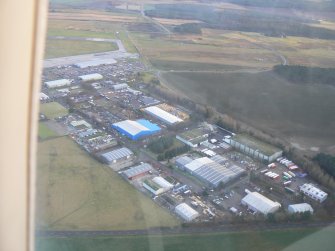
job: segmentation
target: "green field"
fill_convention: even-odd
[[[40,112],[47,116],[47,118],[52,119],[59,117],[64,116],[68,114],[68,110],[60,104],[56,102],[51,102],[49,103],[45,103],[40,105]]]
[[[76,40],[70,40],[52,39],[48,39],[46,45],[45,58],[54,58],[59,57],[79,55],[83,54],[96,53],[100,52],[113,51],[119,49],[115,43],[103,42],[84,41]]]
[[[41,122],[39,124],[38,137],[43,140],[46,139],[58,136],[57,133],[50,129],[45,123]]]
[[[293,143],[298,143],[303,147],[320,147],[324,150],[328,150],[334,145],[335,131],[335,98],[335,89],[330,86],[302,85],[292,84],[280,78],[271,72],[251,73],[207,73],[185,72],[183,73],[165,73],[161,75],[165,80],[164,82],[174,89],[181,92],[190,98],[200,103],[213,105],[217,110],[231,115],[256,127],[284,138]]]
[[[155,236],[132,236],[85,238],[37,238],[36,251],[71,251],[78,250],[82,251],[95,250],[132,251],[130,250],[143,251],[204,251],[226,250],[243,251],[274,251],[278,250],[297,251],[332,251],[335,244],[334,239],[334,228],[317,231],[315,229],[295,230],[260,231],[235,233],[215,233],[207,234]]]
[[[116,230],[143,229],[160,226],[175,226],[179,224],[178,220],[168,212],[158,206],[149,198],[140,193],[133,187],[121,178],[109,167],[98,162],[81,149],[70,139],[65,137],[39,142],[38,155],[37,200],[36,225],[38,229],[69,230]]]

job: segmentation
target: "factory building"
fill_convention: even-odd
[[[158,176],[152,179],[154,183],[155,182],[158,185],[164,189],[164,191],[167,191],[173,188],[175,186],[169,182],[165,179],[162,177]]]
[[[245,171],[244,169],[235,165],[229,166],[227,167],[207,157],[202,157],[204,158],[199,158],[192,161],[183,166],[185,170],[204,182],[211,187],[218,187],[221,183],[225,184],[235,179],[244,173]]]
[[[177,158],[175,162],[176,166],[182,170],[186,169],[185,168],[185,164],[186,165],[193,161],[193,159],[187,156],[184,156]]]
[[[190,146],[191,147],[195,148],[199,146],[202,143],[208,141],[208,137],[209,135],[207,131],[202,128],[195,128],[197,129],[189,130],[188,130],[176,136],[176,138],[185,144]]]
[[[328,194],[323,191],[320,189],[316,187],[312,184],[309,184],[307,183],[300,186],[300,191],[312,199],[317,201],[321,203],[327,199]]]
[[[134,156],[133,152],[129,149],[125,147],[114,150],[111,150],[100,155],[100,156],[104,162],[111,166],[113,169],[117,171],[121,169],[129,166],[132,164],[133,156]]]
[[[113,59],[101,59],[99,60],[94,60],[86,61],[74,64],[77,67],[83,69],[89,67],[94,67],[102,65],[108,65],[117,63],[117,61]]]
[[[299,204],[293,204],[288,206],[288,212],[292,214],[299,213],[301,213],[310,212],[312,215],[314,211],[311,205],[307,203],[301,203]]]
[[[49,100],[49,96],[44,93],[40,92],[40,93],[39,97],[40,101],[48,101]]]
[[[60,80],[48,81],[44,83],[46,87],[50,88],[50,89],[63,87],[68,86],[70,86],[72,84],[72,80],[66,79],[58,79]]]
[[[124,83],[122,84],[118,84],[112,85],[113,90],[115,91],[119,91],[124,90],[129,88],[128,84]]]
[[[81,81],[85,82],[96,81],[103,79],[103,76],[102,75],[97,73],[92,73],[94,74],[83,75],[78,77]]]
[[[225,141],[231,145],[233,147],[247,155],[248,155],[254,158],[262,161],[271,162],[275,161],[276,159],[282,156],[283,151],[278,148],[254,138],[248,135],[235,135],[234,137],[230,138],[225,138]]]
[[[184,220],[188,222],[190,222],[199,217],[199,213],[185,203],[182,203],[175,207],[175,211],[178,216],[179,216]]]
[[[157,133],[162,129],[155,124],[143,119],[139,119],[141,120],[131,121],[133,120],[127,120],[116,123],[113,124],[112,127],[122,134],[133,140],[137,140],[146,136],[149,136],[153,134]]]
[[[151,171],[153,170],[151,165],[147,163],[142,163],[142,164],[132,167],[124,171],[123,173],[127,179],[128,178],[129,180],[133,180],[140,177],[145,175]]]
[[[165,191],[164,188],[163,188],[151,180],[148,179],[143,182],[143,187],[147,189],[149,191],[156,196],[163,193]]]
[[[156,106],[151,106],[144,109],[145,112],[152,116],[169,125],[173,125],[178,123],[183,122],[183,120],[172,114]]]
[[[250,192],[249,190],[245,190],[248,194],[241,200],[242,205],[246,206],[251,210],[255,212],[264,214],[265,215],[276,212],[281,206],[281,204],[273,201],[268,198],[257,192]]]

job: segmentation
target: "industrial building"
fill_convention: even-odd
[[[178,123],[183,122],[183,120],[172,114],[156,106],[152,106],[145,108],[144,111],[149,114],[165,123],[169,125],[173,125]]]
[[[113,90],[115,91],[119,91],[124,90],[129,88],[128,84],[124,83],[122,84],[118,84],[112,85]]]
[[[175,162],[176,166],[182,170],[186,169],[185,168],[185,164],[186,165],[193,161],[193,159],[188,156],[184,156],[177,158]]]
[[[40,101],[45,101],[49,100],[49,96],[44,93],[40,92],[40,93],[39,97]]]
[[[164,191],[167,191],[173,188],[175,186],[169,182],[165,179],[162,177],[158,176],[152,179],[154,183],[155,182],[158,185],[164,189]]]
[[[145,106],[150,106],[155,105],[160,103],[160,101],[149,96],[143,96],[140,98],[140,102]]]
[[[124,171],[123,173],[127,179],[132,180],[140,177],[147,174],[148,173],[153,170],[151,165],[147,163],[142,163],[142,164],[132,167]]]
[[[100,155],[103,161],[108,164],[111,165],[113,165],[113,169],[115,170],[119,170],[132,164],[132,160],[134,155],[132,151],[129,149],[125,147],[114,150],[111,150]]]
[[[77,67],[83,69],[89,67],[94,67],[102,65],[108,65],[117,63],[117,61],[111,58],[109,59],[105,59],[93,60],[81,62],[74,64]]]
[[[102,75],[97,73],[92,73],[94,74],[83,75],[78,77],[81,81],[85,82],[96,81],[103,79],[103,76]]]
[[[211,187],[218,187],[221,183],[225,184],[235,179],[244,173],[246,171],[242,168],[234,165],[227,167],[207,157],[202,157],[204,158],[199,158],[192,161],[184,165],[184,169],[204,182]]]
[[[143,182],[143,187],[145,188],[149,191],[156,196],[164,192],[164,189],[151,180],[148,179]]]
[[[276,159],[282,156],[283,151],[278,148],[254,138],[248,135],[235,135],[234,137],[230,138],[225,138],[225,141],[228,143],[233,147],[247,155],[248,155],[256,159],[258,159],[262,161],[271,162],[275,161]]]
[[[189,130],[188,130],[176,136],[176,138],[185,144],[190,146],[191,147],[195,148],[199,146],[202,142],[208,141],[208,137],[209,135],[207,131],[202,128],[195,128],[197,129]]]
[[[241,201],[242,205],[246,206],[251,210],[255,212],[264,214],[265,215],[276,212],[281,206],[281,204],[273,201],[268,198],[257,192],[251,192],[248,190],[246,190],[247,194]]]
[[[195,210],[189,206],[185,203],[182,203],[175,207],[175,210],[176,214],[186,221],[188,222],[192,221],[198,217],[199,217],[199,213]]]
[[[317,201],[321,203],[327,199],[328,194],[323,191],[320,189],[316,187],[312,184],[309,184],[307,183],[300,186],[300,191],[312,199]]]
[[[70,124],[73,127],[77,130],[82,130],[92,128],[91,124],[90,124],[84,120],[73,120],[75,121],[71,121]]]
[[[131,121],[133,120],[127,120],[116,123],[113,124],[112,127],[122,134],[133,140],[137,140],[146,136],[148,136],[157,133],[161,130],[157,125],[143,119],[139,119],[141,120]]]
[[[293,204],[288,206],[288,212],[292,214],[297,213],[301,213],[310,212],[312,215],[314,211],[311,205],[307,203],[301,203],[299,204]]]
[[[72,84],[72,80],[66,79],[60,79],[58,80],[48,81],[44,83],[46,87],[50,88],[50,89],[54,88],[58,88],[62,87],[69,86]]]

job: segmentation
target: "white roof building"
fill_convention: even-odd
[[[49,96],[44,93],[40,92],[40,93],[39,97],[40,101],[44,101],[49,99]]]
[[[185,169],[191,173],[195,171],[199,168],[206,164],[212,163],[215,162],[207,157],[202,157],[204,158],[200,158],[196,159],[189,163],[185,165]]]
[[[103,79],[103,76],[102,75],[97,73],[92,73],[94,74],[91,74],[79,76],[79,79],[84,82],[93,81],[95,81]]]
[[[312,215],[314,211],[311,205],[307,203],[301,203],[299,204],[293,204],[288,206],[288,212],[291,213],[299,213],[310,212]]]
[[[118,84],[112,85],[112,87],[114,90],[115,91],[123,90],[129,88],[128,84],[124,83],[122,84]]]
[[[167,112],[164,110],[156,106],[152,106],[144,109],[147,113],[164,122],[170,125],[171,125],[182,122],[183,120],[172,114]]]
[[[175,207],[175,211],[180,217],[184,219],[184,220],[189,222],[193,220],[199,216],[199,213],[185,203],[182,203]]]
[[[58,79],[60,80],[48,81],[44,83],[48,88],[55,88],[67,86],[71,85],[72,81],[68,79]]]
[[[300,191],[306,195],[314,200],[315,200],[321,203],[327,199],[328,194],[323,191],[320,189],[316,187],[312,184],[309,184],[307,183],[300,186]]]
[[[166,191],[167,191],[173,188],[173,184],[172,184],[163,178],[159,176],[156,177],[152,179],[153,181],[154,182],[161,187]]]
[[[253,192],[247,191],[248,193],[241,201],[242,205],[246,206],[250,209],[255,212],[258,212],[266,215],[267,214],[276,212],[281,206],[281,204],[277,202],[275,202],[262,195],[257,192]]]
[[[112,59],[107,59],[93,60],[81,62],[80,63],[76,63],[75,66],[81,68],[93,67],[103,65],[108,65],[117,63],[117,61],[111,58]]]

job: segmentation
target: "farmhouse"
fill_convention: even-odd
[[[266,143],[247,135],[235,135],[234,137],[230,138],[225,138],[225,141],[238,150],[256,159],[258,159],[262,161],[272,162],[276,159],[282,156],[283,151],[278,148]]]
[[[281,204],[277,202],[275,202],[260,194],[256,192],[250,192],[249,190],[245,190],[248,194],[241,200],[242,205],[246,206],[251,210],[255,212],[264,214],[265,215],[276,212],[281,206]]]
[[[162,129],[155,124],[143,119],[139,119],[141,120],[131,121],[133,120],[127,120],[116,123],[113,124],[112,127],[122,134],[133,140],[137,140],[146,136],[148,136],[156,133],[160,131]]]

